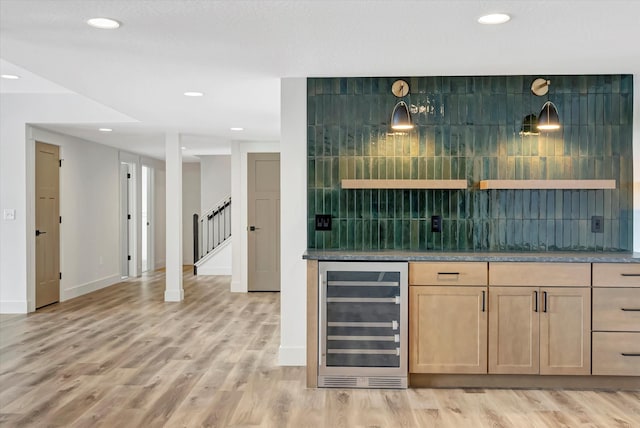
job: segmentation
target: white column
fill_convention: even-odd
[[[306,364],[306,262],[301,258],[307,246],[306,196],[307,192],[306,167],[306,140],[306,78],[283,78],[281,84],[281,224],[287,226],[281,228],[281,341],[279,352],[279,365],[297,365],[302,366]]]
[[[184,292],[182,282],[182,208],[182,154],[179,133],[167,133],[165,137],[166,172],[166,278],[165,301],[170,302],[177,302],[184,299]]]

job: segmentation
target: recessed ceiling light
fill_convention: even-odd
[[[512,18],[508,15],[503,13],[496,13],[492,14],[488,14],[478,18],[478,22],[482,24],[492,25],[501,24],[508,22]]]
[[[231,127],[230,130],[233,131],[242,131],[245,129],[241,127]]]
[[[98,130],[101,132],[112,132],[112,129],[110,128],[99,128]]]
[[[190,97],[201,97],[205,94],[204,93],[195,91],[187,91],[189,92],[184,92],[184,95]]]
[[[95,28],[102,29],[115,29],[119,28],[121,24],[117,21],[109,18],[92,18],[87,20],[87,24]]]
[[[20,79],[20,76],[11,74],[2,74],[0,77],[4,79],[13,80]]]
[[[182,146],[181,148],[182,150],[186,150],[188,148],[186,146]]]

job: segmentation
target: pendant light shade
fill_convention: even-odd
[[[556,107],[551,101],[547,101],[543,106],[541,111],[538,117],[538,129],[542,131],[552,131],[560,129],[560,124],[558,112]]]
[[[521,128],[519,134],[524,136],[535,135],[539,135],[538,124],[538,117],[534,114],[530,114],[525,116],[523,120]]]
[[[398,131],[407,130],[413,129],[413,125],[411,121],[409,110],[407,105],[403,100],[397,103],[392,112],[391,119],[391,128]]]

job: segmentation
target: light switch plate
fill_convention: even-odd
[[[4,209],[4,220],[6,220],[10,221],[15,220],[15,209]]]

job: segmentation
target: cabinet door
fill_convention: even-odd
[[[410,286],[410,339],[409,343],[410,361],[410,373],[487,373],[487,367],[487,291],[487,287],[435,286]]]
[[[489,373],[508,374],[539,374],[539,307],[537,299],[539,292],[538,287],[489,287]]]
[[[590,357],[591,343],[590,339],[591,295],[589,288],[541,288],[540,300],[540,373],[550,375],[590,375],[591,362]]]

